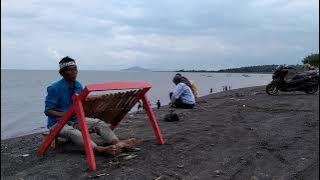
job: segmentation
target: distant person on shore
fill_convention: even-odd
[[[211,87],[210,89],[210,93],[213,93],[213,89]]]
[[[52,130],[56,124],[65,113],[72,104],[72,97],[75,93],[79,94],[83,89],[82,84],[76,80],[78,71],[77,66],[75,60],[67,56],[62,59],[59,63],[60,70],[59,71],[60,75],[64,78],[58,81],[53,83],[47,87],[47,95],[45,99],[45,109],[44,113],[48,118],[47,125],[47,129]],[[135,143],[135,139],[133,138],[125,140],[119,140],[118,138],[105,122],[95,119],[88,119],[87,117],[86,121],[90,132],[95,132],[102,137],[105,143],[110,144],[107,146],[98,146],[95,142],[91,141],[91,145],[96,152],[112,154],[115,154],[121,151],[122,147],[123,148],[133,147]],[[74,143],[79,146],[83,146],[83,140],[81,132],[79,128],[77,117],[73,116],[68,121],[66,125],[60,130],[60,135],[69,139]]]
[[[137,111],[138,111],[142,108],[142,104],[140,100],[138,103]]]
[[[199,91],[194,82],[195,81],[192,81],[187,78],[183,76],[179,73],[178,73],[174,76],[180,76],[183,83],[184,83],[191,88],[192,92],[195,97],[195,100],[198,101],[199,97]]]
[[[192,109],[195,105],[195,97],[190,87],[183,82],[183,78],[180,77],[182,76],[177,75],[173,78],[173,82],[176,86],[174,90],[174,91],[169,94],[170,98],[170,105],[171,107],[188,109]]]
[[[228,87],[227,86],[223,86],[223,91],[228,91]]]
[[[157,109],[160,109],[161,105],[160,99],[159,101],[158,99],[156,105],[157,103]]]

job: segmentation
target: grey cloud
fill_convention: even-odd
[[[98,69],[102,67],[119,68],[136,63],[141,66],[180,69],[184,68],[223,67],[277,63],[300,63],[301,59],[308,54],[318,52],[319,44],[319,14],[318,1],[280,0],[246,0],[242,1],[220,0],[184,1],[180,0],[172,1],[167,0],[159,1],[150,1],[146,0],[136,1],[89,1],[42,1],[36,0],[22,1],[5,1],[2,7],[1,49],[4,53],[2,64],[5,68],[23,68],[35,67],[35,63],[39,68],[56,68],[57,56],[71,55],[77,58],[87,69]],[[22,60],[29,63],[22,67],[17,62]],[[94,63],[100,64],[95,67]]]

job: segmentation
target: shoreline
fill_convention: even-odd
[[[35,132],[27,133],[27,132],[20,136],[16,136],[3,139],[0,140],[2,141],[8,140],[12,139],[26,136],[33,135],[38,135],[48,131],[48,130],[45,126],[45,130],[39,132]],[[206,95],[198,97],[201,99],[202,98],[207,98],[205,97],[213,94],[222,93],[225,91],[219,91],[221,92],[216,92],[210,93]],[[262,86],[252,86],[250,87],[238,88],[230,90],[228,91],[230,92],[234,90],[239,90],[249,88],[260,87]],[[135,114],[136,114],[137,110],[135,110],[133,111],[128,113],[128,115]],[[168,108],[168,104],[164,104],[166,105],[160,106],[163,108]],[[155,107],[152,107],[153,110],[156,110],[156,105],[153,106]],[[135,108],[135,107],[136,106],[132,107]],[[140,111],[142,111],[141,109]]]
[[[277,96],[269,96],[264,91],[265,86],[247,87],[224,92],[214,93],[201,97],[199,102],[194,109],[179,109],[175,110],[181,121],[173,122],[163,122],[164,117],[169,111],[168,106],[162,106],[160,110],[154,109],[154,112],[165,140],[165,145],[158,145],[154,136],[149,122],[145,113],[128,114],[119,125],[115,131],[120,139],[134,137],[138,140],[137,147],[141,148],[141,151],[127,153],[136,156],[129,160],[99,154],[95,155],[97,166],[97,172],[88,172],[86,157],[82,149],[67,143],[56,149],[49,149],[45,157],[36,157],[35,154],[40,146],[42,138],[41,133],[1,140],[1,179],[33,179],[84,179],[102,176],[112,179],[233,179],[319,179],[319,93],[312,95],[308,95],[302,92],[281,93]],[[99,141],[98,137],[94,135],[93,139]]]

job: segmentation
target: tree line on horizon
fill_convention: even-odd
[[[302,62],[303,64],[308,63],[313,66],[315,66],[319,67],[319,54],[312,54],[308,56],[303,59]]]
[[[236,68],[222,69],[217,71],[209,70],[186,70],[182,69],[175,72],[207,72],[234,73],[272,73],[273,71],[278,65],[273,64],[271,65],[265,65],[251,66]],[[308,63],[312,65],[312,66],[316,66],[319,67],[319,54],[311,54],[303,59],[302,62],[303,64]],[[296,64],[298,65],[288,65],[298,70],[301,69],[303,69],[303,65],[302,65]]]

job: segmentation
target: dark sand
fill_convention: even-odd
[[[43,136],[37,134],[1,141],[1,179],[85,179],[89,178],[110,179],[155,179],[159,180],[168,179],[249,179],[253,180],[262,179],[319,179],[319,94],[309,95],[302,92],[282,93],[277,96],[269,96],[264,91],[264,87],[252,87],[209,95],[201,98],[201,102],[192,110],[176,110],[180,118],[179,122],[164,122],[163,117],[168,111],[167,107],[154,111],[157,118],[166,142],[166,145],[157,145],[156,141],[146,115],[142,113],[135,115],[129,115],[120,125],[116,132],[120,138],[136,137],[138,141],[137,147],[141,147],[141,151],[127,153],[138,156],[129,160],[125,160],[118,157],[111,157],[106,155],[96,154],[97,172],[88,171],[84,152],[70,144],[61,145],[55,149],[50,149],[45,157],[35,157]],[[26,157],[22,157],[23,154],[31,154]]]

